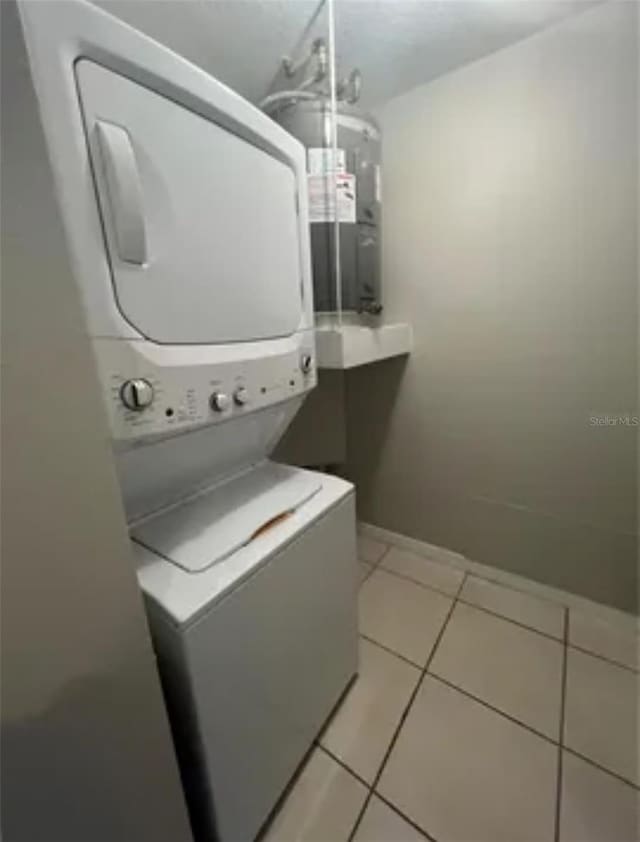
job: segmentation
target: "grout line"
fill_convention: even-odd
[[[484,606],[471,602],[460,595],[466,578],[471,575],[477,578],[482,578],[466,572],[455,595],[406,575],[382,566],[382,562],[388,551],[383,554],[379,563],[374,565],[363,581],[362,585],[378,568],[383,572],[414,584],[420,587],[451,599],[455,599],[465,605],[510,623],[518,627],[532,632],[562,645],[564,640],[565,633],[560,637],[521,622]],[[613,665],[639,675],[639,670],[592,651],[576,645],[568,641],[567,645],[572,648]],[[570,611],[569,607],[558,603],[553,603],[564,613]],[[526,596],[532,596],[526,592],[513,590]],[[441,562],[431,562],[446,567],[447,565]]]
[[[299,763],[295,771],[262,824],[253,842],[260,842],[266,835],[294,787],[297,783],[307,765],[314,750],[321,747],[319,742],[326,731],[334,715],[342,704],[358,677],[357,671],[349,680],[333,706],[320,732],[315,738]]]
[[[559,742],[490,704],[482,699],[472,694],[433,672],[428,672],[429,677],[433,678],[490,710],[503,717],[556,747],[574,755],[590,765],[639,791],[640,791],[640,785],[625,777],[600,764],[596,761],[572,748],[565,745],[560,745]]]
[[[421,835],[431,842],[436,842],[435,837],[430,835],[419,825],[402,811],[394,804],[384,796],[376,791],[371,793],[381,801]]]
[[[300,776],[314,750],[320,749],[368,790],[367,794],[347,841],[352,842],[374,794],[387,806],[430,842],[438,842],[434,838],[376,789],[412,706],[426,676],[431,677],[553,745],[558,747],[558,768],[555,823],[555,842],[559,841],[559,825],[561,810],[562,780],[562,752],[568,752],[602,772],[639,791],[640,786],[594,761],[588,757],[564,745],[564,725],[566,697],[568,649],[571,648],[637,674],[637,670],[569,643],[569,616],[570,606],[556,603],[564,611],[563,640],[460,598],[464,585],[469,576],[484,579],[479,574],[441,562],[434,562],[461,572],[463,576],[455,596],[381,566],[383,560],[395,545],[389,543],[377,562],[372,563],[358,557],[358,562],[365,562],[371,569],[360,583],[360,587],[379,568],[390,575],[400,578],[444,596],[452,600],[446,617],[424,666],[419,665],[387,646],[361,633],[359,637],[398,658],[421,673],[406,705],[371,785],[320,742],[335,712],[340,706],[358,675],[353,677],[335,705],[323,728],[315,739],[262,826],[256,839],[260,841],[264,837]],[[563,645],[563,658],[561,688],[560,727],[558,742],[429,670],[444,633],[458,602],[504,620]],[[495,583],[506,588],[511,587],[499,581]]]
[[[463,598],[459,598],[460,603],[486,613],[493,616],[504,620],[523,629],[530,631],[543,637],[554,641],[562,645],[564,638],[564,634],[560,638],[549,633],[523,623],[480,605],[469,601]],[[564,612],[566,610],[564,606],[557,606]]]
[[[366,787],[372,797],[374,795],[382,801],[399,816],[427,839],[435,842],[435,840],[430,836],[417,824],[412,819],[406,815],[395,805],[384,796],[377,792],[373,792],[372,785],[363,778],[336,755],[322,744],[318,744],[318,747],[334,761],[353,777]]]
[[[591,759],[585,755],[570,747],[564,745],[563,751],[576,757],[602,772],[629,786],[639,793],[640,791],[640,785],[629,779]]]
[[[467,606],[479,610],[529,631],[561,644],[563,639],[526,624],[520,622],[483,606],[469,601],[460,596],[466,578],[471,574],[465,573],[456,593],[451,593],[380,565],[385,556],[381,560],[367,576],[367,578],[379,569],[383,572],[414,584],[425,589],[451,599],[455,599]],[[602,656],[595,656],[617,665],[623,666]],[[564,612],[567,607],[558,603],[557,607]],[[581,650],[591,654],[587,650]],[[632,668],[626,668],[636,672]],[[441,562],[432,562],[437,564]]]
[[[449,607],[448,612],[427,659],[425,666],[421,669],[421,673],[415,687],[410,696],[390,741],[374,779],[367,797],[358,815],[347,841],[352,842],[361,823],[374,791],[378,784],[401,731],[407,718],[414,701],[422,685],[428,669],[440,643],[453,612],[457,599],[454,598]],[[427,839],[435,839],[421,829],[422,833],[427,835]]]
[[[569,606],[554,602],[501,584],[466,571],[455,595],[440,588],[425,583],[397,571],[381,566],[383,560],[388,551],[383,554],[380,561],[366,577],[367,579],[379,568],[383,572],[412,583],[420,587],[452,599],[456,599],[462,604],[481,611],[539,635],[562,645],[565,637],[565,633],[560,637],[526,624],[486,607],[470,601],[460,595],[465,581],[468,576],[495,584],[518,593],[553,604],[568,616]],[[640,670],[595,652],[572,643],[567,640],[567,645],[571,648],[639,675]],[[465,572],[443,562],[434,561],[425,557],[425,560],[459,572]]]
[[[407,575],[382,566],[382,560],[381,560],[379,569],[383,572],[417,585],[420,587],[447,597],[448,598],[453,599],[457,598],[461,588],[461,584],[456,590],[456,593],[453,594],[435,586],[427,584]]]
[[[567,616],[566,643],[569,648],[598,659],[631,672],[637,675],[640,673],[640,664],[637,656],[636,659],[638,666],[634,667],[588,649],[574,643],[570,639],[570,628],[571,618],[570,609],[567,607]],[[638,654],[638,648],[640,645],[640,638],[636,633],[636,642],[635,646],[636,652],[636,657]]]
[[[355,778],[369,790],[372,796],[374,795],[382,801],[406,822],[409,824],[423,836],[432,842],[436,841],[430,836],[418,825],[409,817],[402,812],[398,807],[381,794],[372,790],[372,785],[361,776],[330,750],[320,743],[316,746],[319,748],[346,771]]]
[[[358,566],[364,564],[369,568],[365,575],[360,579],[358,585],[358,589],[369,579],[374,572],[375,567],[368,562],[363,561],[362,559],[358,559]]]
[[[499,715],[564,751],[572,754],[595,768],[640,791],[640,785],[601,764],[576,750],[557,741],[516,718],[456,685],[433,672],[428,672],[429,676],[446,685]],[[561,704],[561,717],[564,717],[564,705]],[[563,683],[566,678],[563,674]]]
[[[458,692],[475,702],[528,731],[534,735],[557,747],[559,745],[557,741],[520,720],[466,690],[435,673],[429,671],[428,676]]]
[[[482,582],[486,582],[496,587],[528,597],[536,601],[556,606],[561,609],[569,608],[567,603],[559,598],[548,596],[544,596],[526,586],[530,583],[534,585],[543,583],[538,583],[529,577],[525,577],[520,574],[512,574],[520,577],[526,580],[526,583],[511,584],[501,580],[500,576],[501,568],[498,568],[494,565],[489,565],[492,569],[484,573],[467,570],[467,575]],[[502,571],[508,574],[509,571]]]
[[[561,810],[563,783],[563,760],[564,726],[566,699],[567,675],[568,635],[569,612],[565,607],[563,630],[563,655],[561,685],[560,710],[558,756],[557,769],[556,803],[555,818],[555,831],[554,836],[555,842],[560,842],[560,832]]]
[[[346,699],[359,677],[359,671],[355,671],[357,672],[351,677],[331,709],[322,726],[314,739],[313,743],[320,746],[320,742],[329,728],[333,720],[335,715]]]
[[[555,824],[555,842],[559,841],[562,789],[562,751],[567,751],[585,762],[639,791],[640,786],[592,760],[578,752],[564,746],[564,726],[566,698],[568,648],[572,648],[611,664],[637,674],[637,670],[569,643],[569,618],[570,606],[556,603],[563,613],[563,635],[561,639],[463,599],[459,596],[468,577],[484,578],[466,570],[454,597],[438,589],[404,575],[380,566],[393,544],[389,546],[372,572],[379,567],[389,574],[453,599],[449,612],[428,659],[427,664],[422,668],[404,656],[364,634],[359,634],[363,639],[399,658],[415,668],[421,669],[421,675],[398,724],[376,775],[349,837],[349,842],[353,840],[374,792],[383,802],[428,839],[433,840],[431,836],[376,790],[379,781],[415,698],[427,675],[450,687],[558,748],[558,755]],[[563,645],[563,661],[562,665],[559,736],[557,741],[448,681],[429,671],[430,666],[457,602],[461,603],[501,619]],[[504,587],[509,587],[502,583],[496,582]]]
[[[468,573],[462,570],[463,575],[456,592],[454,598],[460,601],[463,588],[468,578]]]
[[[569,648],[584,654],[588,655],[611,665],[618,667],[634,674],[640,678],[640,670],[622,663],[600,654],[584,648],[568,641],[567,644]]]
[[[365,564],[370,569],[367,573],[359,582],[358,589],[369,579],[379,566],[383,560],[392,548],[392,545],[388,544],[377,561],[373,562],[366,560],[356,553],[358,565],[361,563]]]
[[[359,636],[373,645],[398,658],[415,669],[421,671],[424,669],[424,665],[418,664],[395,650],[364,634],[360,632]]]
[[[377,561],[370,561],[362,557],[357,553],[357,559],[369,565],[374,570],[379,566],[382,561],[391,550],[393,545],[387,544],[384,550],[380,556]]]
[[[320,749],[334,761],[369,790],[371,790],[371,784],[359,774],[346,764],[343,760],[318,741],[317,746]]]
[[[280,794],[276,802],[269,812],[256,834],[254,842],[261,842],[266,836],[285,803],[288,797],[300,778],[312,754],[317,748],[314,740],[304,755],[292,776]]]
[[[319,748],[353,777],[366,787],[369,791],[383,802],[399,816],[427,839],[435,842],[435,840],[430,836],[417,824],[408,816],[401,811],[398,807],[381,794],[372,790],[372,785],[361,776],[330,750],[320,743],[316,746]]]
[[[621,609],[607,603],[603,603],[577,593],[560,588],[505,569],[489,562],[478,562],[457,551],[431,544],[361,520],[357,522],[359,533],[382,543],[388,543],[392,546],[460,571],[476,578],[516,592],[584,614],[602,617],[602,613],[611,611],[639,623],[640,619],[637,611]]]
[[[389,553],[392,549],[392,545],[387,544],[385,549],[376,562],[373,563],[374,570],[378,568]]]

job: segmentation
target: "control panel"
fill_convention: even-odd
[[[223,362],[193,364],[186,360],[184,364],[164,365],[139,353],[142,343],[113,342],[105,344],[108,354],[98,354],[107,390],[107,400],[114,439],[131,441],[186,431],[190,428],[222,422],[305,393],[316,385],[316,372],[312,340],[291,343],[283,352]]]

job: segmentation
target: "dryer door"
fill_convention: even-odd
[[[255,340],[289,335],[297,329],[302,315],[300,249],[294,172],[286,164],[215,123],[166,98],[87,59],[76,63],[77,79],[109,255],[115,295],[124,318],[149,339],[161,343],[212,343]]]

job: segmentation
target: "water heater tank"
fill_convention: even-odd
[[[315,310],[329,312],[338,310],[335,259],[335,208],[332,172],[336,173],[340,227],[340,260],[343,310],[378,313],[381,308],[380,269],[380,235],[381,211],[380,166],[381,143],[380,130],[374,119],[357,108],[344,102],[338,102],[337,125],[337,160],[332,155],[331,113],[328,99],[320,95],[313,98],[282,100],[265,109],[272,118],[303,143],[307,150],[307,163],[315,303]]]

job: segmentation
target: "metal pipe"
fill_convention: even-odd
[[[355,104],[360,99],[362,83],[362,77],[359,68],[354,68],[349,75],[349,85],[351,89],[351,93],[345,100],[350,104]]]
[[[328,68],[328,55],[326,43],[321,37],[313,42],[311,54],[296,64],[288,57],[283,58],[282,64],[287,76],[293,76],[308,63],[311,57],[316,56],[317,64],[314,74],[304,80],[295,89],[277,92],[266,97],[258,104],[260,108],[265,109],[282,99],[294,101],[298,99],[312,99],[322,95],[321,91],[311,92],[307,90],[326,79]]]
[[[333,155],[333,164],[331,171],[333,182],[334,204],[334,235],[335,269],[338,328],[342,327],[342,281],[340,251],[340,225],[338,209],[338,181],[336,175],[336,165],[338,158],[337,106],[336,93],[336,61],[335,38],[335,13],[334,0],[328,0],[329,60],[330,90],[331,120],[331,135]]]
[[[348,76],[338,84],[337,93],[338,100],[345,101],[350,104],[354,104],[359,100],[361,93],[361,86],[362,82],[360,69],[354,68]]]
[[[259,107],[264,110],[268,110],[272,106],[282,101],[289,101],[294,102],[298,100],[314,100],[322,97],[321,92],[314,92],[297,89],[282,91],[277,92],[266,97],[259,103]]]
[[[326,77],[328,68],[328,56],[327,47],[324,39],[318,39],[314,44],[314,51],[317,57],[317,67],[314,79],[314,81],[318,82],[322,81]]]
[[[315,57],[317,62],[317,66],[313,76],[314,81],[321,81],[327,75],[328,63],[328,58],[326,42],[323,38],[318,38],[313,41],[310,53],[296,62],[289,56],[282,57],[282,66],[286,76],[292,78],[298,74],[308,64],[311,59]]]

